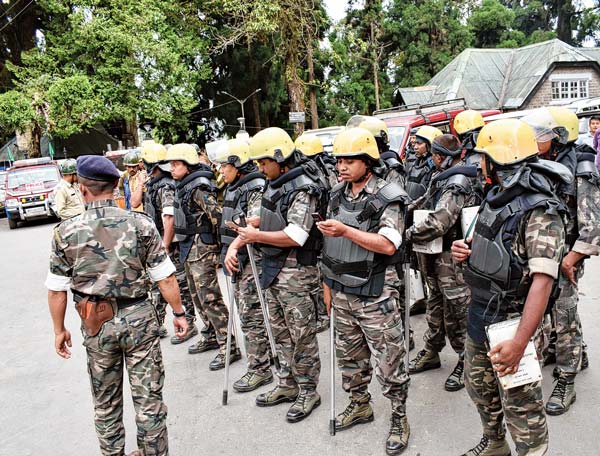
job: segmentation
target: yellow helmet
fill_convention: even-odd
[[[304,155],[309,157],[323,153],[324,149],[321,139],[316,135],[308,133],[304,133],[297,138],[295,142],[295,148],[301,152]]]
[[[484,126],[485,124],[483,117],[478,111],[472,110],[469,109],[461,112],[455,117],[453,125],[455,130],[457,134],[461,135],[468,132]]]
[[[294,144],[289,134],[282,129],[277,127],[269,127],[259,132],[250,139],[250,159],[257,160],[267,158],[273,159],[279,163],[283,163],[288,157],[290,157],[295,149]]]
[[[235,138],[237,139],[231,139],[219,146],[216,152],[216,156],[211,160],[215,163],[224,164],[230,164],[238,168],[242,166],[250,161],[250,147],[248,141]]]
[[[565,142],[568,135],[567,129],[556,121],[548,108],[545,107],[537,109],[532,113],[521,118],[521,120],[529,125],[533,130],[535,134],[537,142],[547,142],[559,137],[560,142]]]
[[[370,116],[366,116],[362,122],[358,126],[367,130],[371,132],[375,138],[382,138],[383,142],[387,144],[389,140],[389,135],[387,126],[384,121],[375,117]]]
[[[576,114],[570,110],[566,108],[562,107],[547,107],[548,110],[558,125],[559,125],[567,129],[568,135],[567,142],[571,142],[577,140],[579,136],[579,120]]]
[[[333,155],[336,157],[344,157],[367,156],[374,160],[379,160],[380,156],[375,138],[371,132],[361,127],[347,129],[341,132],[335,137],[333,145]]]
[[[182,161],[189,165],[196,165],[200,163],[198,153],[193,145],[184,143],[172,145],[167,151],[165,160],[168,161],[176,161],[174,160]]]
[[[147,164],[151,164],[158,163],[165,160],[166,156],[167,150],[164,146],[153,141],[144,141],[141,151],[141,159]]]
[[[499,165],[512,165],[520,162],[537,155],[538,151],[537,143],[534,131],[530,126],[521,120],[513,119],[504,119],[491,122],[483,127],[479,133],[476,146],[474,151],[484,154],[488,157],[495,163]]]
[[[442,135],[444,133],[437,128],[429,125],[424,125],[417,130],[415,134],[417,140],[421,139],[427,142],[430,146],[435,138]]]

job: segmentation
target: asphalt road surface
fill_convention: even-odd
[[[53,348],[53,333],[43,283],[46,275],[52,223],[38,223],[10,231],[5,218],[0,223],[0,300],[3,312],[0,329],[5,345],[0,361],[0,455],[95,455],[99,453],[93,422],[92,402],[78,317],[72,306],[68,309],[66,323],[73,336],[72,359],[64,360],[56,355]],[[285,422],[286,404],[270,408],[259,408],[253,404],[256,394],[267,390],[272,384],[252,393],[239,394],[230,390],[229,405],[221,406],[223,372],[210,372],[207,367],[215,352],[187,355],[187,346],[195,340],[173,347],[166,338],[162,343],[166,372],[164,396],[169,409],[168,420],[171,455],[344,455],[384,455],[390,415],[389,401],[383,397],[378,382],[373,378],[371,389],[376,420],[372,423],[359,426],[331,437],[328,432],[330,389],[328,332],[319,336],[322,371],[318,390],[322,397],[322,405],[307,419],[294,425]],[[456,356],[447,346],[442,353],[442,368],[413,376],[409,390],[408,415],[411,428],[409,447],[403,454],[427,456],[459,455],[476,444],[482,435],[479,418],[465,391],[450,393],[443,391],[443,382],[456,363]],[[600,454],[600,386],[600,337],[596,329],[600,326],[600,259],[589,260],[581,287],[580,310],[590,357],[590,368],[577,377],[577,401],[568,414],[558,417],[548,417],[550,429],[550,455],[596,456]],[[127,432],[127,452],[135,450],[135,427],[133,410],[126,385],[125,425]],[[422,347],[421,337],[425,327],[424,316],[413,318],[418,350]],[[345,406],[348,400],[341,388],[340,374],[336,372],[338,414]],[[544,369],[544,392],[546,399],[554,386],[550,366]],[[235,380],[245,373],[245,361],[238,361],[231,366],[231,380]]]

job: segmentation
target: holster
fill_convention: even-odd
[[[114,309],[112,303],[105,299],[86,296],[74,305],[82,320],[83,325],[88,336],[93,337],[99,333],[104,323],[114,318]]]

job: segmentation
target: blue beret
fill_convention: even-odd
[[[120,178],[120,174],[117,168],[110,160],[103,156],[91,155],[84,155],[77,158],[77,174],[82,177],[93,180],[111,182]]]

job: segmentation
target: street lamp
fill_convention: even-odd
[[[240,99],[229,93],[225,91],[220,91],[216,93],[221,94],[223,94],[228,96],[235,100],[240,104],[242,115],[238,120],[239,121],[241,126],[241,130],[245,130],[245,123],[244,104],[248,99],[257,93],[261,91],[261,88],[258,88],[243,99]]]

